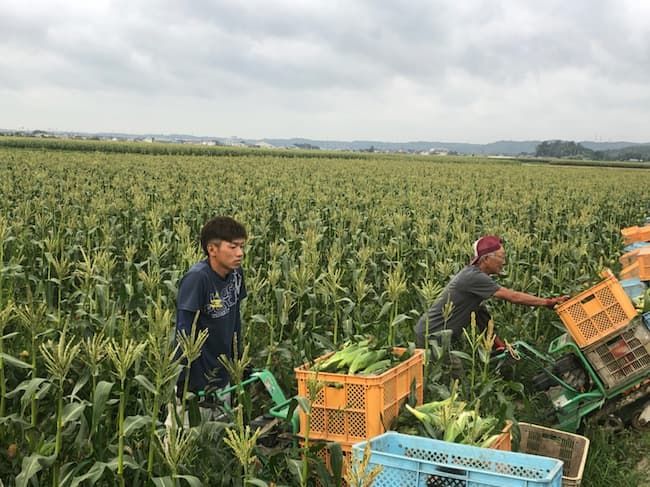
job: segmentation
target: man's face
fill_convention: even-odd
[[[503,268],[506,263],[506,253],[503,247],[500,247],[499,249],[490,254],[485,257],[485,265],[487,270],[489,274],[500,274]]]
[[[214,261],[216,265],[227,271],[231,271],[241,266],[241,261],[244,255],[244,249],[245,239],[237,239],[233,241],[215,241],[208,243],[207,248],[209,257]]]

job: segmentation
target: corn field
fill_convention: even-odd
[[[269,367],[289,395],[297,391],[292,369],[329,351],[355,335],[372,335],[381,343],[403,346],[414,341],[413,325],[449,278],[470,260],[471,244],[481,234],[499,234],[509,255],[505,275],[499,278],[500,285],[545,296],[575,293],[598,281],[603,266],[619,270],[620,228],[641,223],[650,209],[647,171],[636,169],[576,168],[447,157],[300,155],[253,151],[167,154],[108,151],[99,143],[94,151],[66,146],[53,149],[24,147],[0,147],[0,478],[5,485],[245,485],[309,485],[313,480],[300,447],[281,450],[260,446],[237,413],[227,421],[202,421],[193,426],[164,424],[180,368],[173,339],[176,295],[179,279],[202,255],[198,240],[201,225],[214,214],[231,215],[246,226],[249,234],[243,266],[249,295],[243,304],[244,339],[255,367]],[[499,336],[543,345],[564,331],[555,312],[495,302],[492,313]],[[425,394],[435,395],[434,367]],[[604,481],[613,487],[621,473]]]

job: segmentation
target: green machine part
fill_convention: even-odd
[[[269,410],[269,414],[274,417],[280,419],[290,421],[292,429],[292,433],[297,434],[299,430],[299,417],[298,412],[294,409],[289,417],[290,407],[293,397],[287,398],[278,383],[271,371],[265,368],[253,371],[248,378],[240,383],[218,390],[215,394],[218,399],[223,402],[225,408],[229,410],[228,399],[231,394],[236,392],[242,388],[257,382],[261,382],[271,398],[273,405]]]
[[[593,412],[600,409],[607,399],[607,393],[601,381],[592,367],[587,361],[583,353],[568,336],[564,334],[552,341],[547,352],[540,351],[526,342],[520,341],[512,343],[512,349],[517,359],[525,358],[554,379],[559,387],[548,396],[554,407],[558,421],[556,425],[559,429],[569,432],[575,432],[579,428],[583,418]],[[590,391],[579,391],[553,372],[553,367],[558,356],[571,352],[578,358],[590,377],[596,388]],[[505,352],[502,358],[509,353]]]

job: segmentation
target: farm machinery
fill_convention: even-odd
[[[645,431],[650,430],[650,312],[635,318],[620,332],[588,349],[580,348],[569,334],[565,333],[553,340],[545,352],[523,341],[517,341],[509,345],[506,350],[495,356],[493,360],[508,363],[526,361],[532,364],[538,372],[532,377],[532,387],[546,395],[553,408],[548,422],[562,431],[577,432],[586,418],[607,428],[617,430],[628,426]],[[269,397],[270,401],[263,414],[251,420],[251,425],[269,431],[268,440],[272,443],[283,441],[282,432],[286,433],[286,440],[296,437],[300,429],[299,414],[295,407],[295,398],[286,396],[271,371],[267,369],[260,369],[252,372],[241,384],[218,390],[214,394],[220,407],[228,409],[229,397],[246,388],[257,387],[263,389]]]
[[[239,384],[233,385],[207,393],[203,391],[199,391],[199,403],[201,407],[215,409],[213,419],[222,420],[226,418],[228,413],[232,414],[231,403],[232,397],[238,395],[244,391],[253,388],[261,388],[269,395],[264,412],[250,421],[250,426],[255,429],[260,429],[266,433],[262,441],[268,443],[268,446],[275,446],[280,442],[288,443],[299,431],[299,417],[292,402],[295,397],[287,397],[279,385],[276,378],[270,370],[263,368],[251,370],[247,377]],[[286,437],[282,436],[285,431],[287,433]]]
[[[551,342],[546,351],[542,351],[523,341],[516,341],[495,360],[526,360],[534,364],[540,371],[532,378],[532,388],[545,393],[553,407],[553,422],[558,429],[575,433],[586,418],[610,429],[623,429],[626,425],[639,430],[650,431],[650,355],[639,351],[650,339],[650,314],[635,320],[626,331],[601,345],[599,349],[587,352],[579,347],[567,333],[561,335]],[[261,384],[270,397],[271,405],[264,414],[252,420],[251,426],[270,428],[287,421],[290,432],[294,435],[299,432],[299,415],[291,405],[293,398],[285,395],[273,374],[267,369],[253,371],[241,385],[220,390],[215,394],[222,404],[227,404],[228,395],[235,394],[238,387],[249,387]],[[605,369],[624,369],[617,375],[607,375],[600,368],[608,357],[617,364],[605,364]],[[626,372],[633,372],[624,377]]]
[[[537,391],[544,392],[552,405],[552,420],[559,429],[570,432],[577,431],[586,417],[609,429],[617,430],[627,426],[646,431],[650,429],[650,335],[650,315],[644,315],[633,320],[624,332],[587,351],[578,347],[574,340],[566,333],[553,340],[546,351],[541,351],[523,341],[516,341],[496,359],[528,360],[541,370],[533,377],[532,384]]]

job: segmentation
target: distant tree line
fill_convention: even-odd
[[[347,159],[365,159],[372,156],[356,152],[330,151],[297,149],[273,149],[221,146],[207,146],[191,144],[153,143],[108,141],[29,137],[0,136],[0,147],[6,147],[22,149],[41,149],[86,152],[131,153],[158,155],[201,156],[249,156],[253,154],[274,157],[328,158],[333,157]]]
[[[641,162],[650,160],[650,145],[638,145],[616,149],[601,151],[589,149],[581,144],[573,141],[549,140],[541,143],[536,146],[535,156],[566,159],[602,161],[604,160],[613,161],[639,161]]]
[[[573,141],[549,140],[550,141],[545,141],[537,145],[535,155],[539,157],[568,158],[573,159],[579,159],[602,160],[604,156],[603,151],[595,151],[585,147],[581,144]]]

